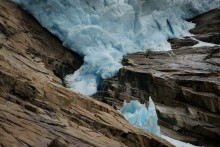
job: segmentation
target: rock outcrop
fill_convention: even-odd
[[[120,113],[111,107],[90,97],[83,96],[73,92],[64,87],[62,83],[63,76],[78,69],[82,63],[82,58],[75,54],[65,49],[62,45],[60,41],[43,28],[28,14],[9,0],[0,0],[0,146],[41,146],[59,147],[72,146],[142,146],[160,147],[173,146],[164,140],[134,127],[126,121]]]
[[[150,52],[138,53],[125,56],[123,60],[124,67],[120,70],[118,78],[116,77],[102,82],[100,93],[97,94],[97,99],[115,106],[116,107],[120,107],[123,101],[128,100],[137,99],[144,103],[150,95],[156,103],[156,107],[163,133],[174,138],[190,142],[197,145],[215,146],[219,146],[220,130],[220,46],[206,47],[193,47],[199,42],[196,39],[206,42],[219,44],[219,36],[220,32],[219,27],[220,17],[220,9],[216,9],[201,15],[189,21],[197,23],[196,27],[190,31],[196,35],[193,37],[186,37],[182,39],[175,39],[169,40],[173,49],[173,50],[166,52]]]

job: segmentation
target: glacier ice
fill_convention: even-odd
[[[145,104],[141,104],[139,101],[135,100],[133,100],[129,103],[128,104],[125,100],[123,106],[120,110],[120,111],[125,118],[127,120],[134,126],[136,127],[144,130],[160,137],[166,140],[177,147],[196,147],[194,145],[177,140],[174,139],[164,135],[161,135],[160,131],[160,127],[158,125],[158,118],[156,113],[155,106],[151,98],[152,97],[149,97],[149,101],[148,110],[145,106]]]
[[[92,95],[97,91],[97,87],[101,80],[104,79],[109,78],[117,74],[118,70],[122,67],[121,62],[123,55],[136,52],[150,50],[170,50],[170,46],[166,39],[181,37],[188,34],[188,30],[194,27],[194,24],[186,21],[185,20],[201,13],[207,11],[220,5],[220,0],[13,0],[32,14],[41,24],[43,26],[62,40],[64,46],[76,52],[84,57],[84,63],[80,69],[73,74],[65,77],[66,85],[75,91],[88,95]]]
[[[148,110],[145,106],[145,104],[140,104],[137,100],[129,102],[128,104],[125,100],[123,106],[120,110],[121,114],[122,113],[126,120],[127,120],[136,127],[140,128],[155,135],[160,136],[160,128],[158,125],[158,118],[156,113],[155,106],[151,98],[149,96],[149,101]]]

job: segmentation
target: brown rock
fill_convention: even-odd
[[[59,146],[143,146],[160,147],[173,146],[164,140],[134,127],[126,121],[120,113],[109,106],[93,99],[73,92],[62,86],[62,79],[64,75],[74,71],[81,65],[82,59],[77,55],[63,48],[60,41],[59,41],[39,25],[33,18],[10,1],[6,0],[0,0],[0,92],[0,146]]]

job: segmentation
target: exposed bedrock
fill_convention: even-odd
[[[196,27],[193,29],[189,31],[194,34],[199,34],[216,33],[220,33],[220,27],[219,29],[220,23],[220,8],[215,8],[217,9],[214,9],[206,13],[200,15],[196,17],[189,20],[189,21],[193,21],[191,22],[196,23]]]
[[[119,76],[102,82],[100,93],[97,94],[97,99],[115,106],[119,108],[123,101],[137,99],[144,103],[150,95],[156,103],[156,107],[159,119],[159,122],[162,127],[162,132],[174,138],[200,145],[211,146],[219,146],[220,130],[220,46],[206,47],[192,47],[199,42],[191,37],[186,37],[181,39],[173,39],[169,41],[173,47],[173,51],[163,52],[150,52],[138,53],[124,56],[123,63],[126,66],[119,70]],[[219,31],[220,12],[218,8],[209,12],[190,20],[197,23],[196,28],[190,31],[196,35],[193,37],[206,42],[219,44]]]
[[[120,113],[108,105],[95,100],[93,98],[80,95],[69,90],[62,85],[62,80],[63,75],[76,70],[82,63],[81,57],[63,48],[61,43],[58,39],[54,37],[39,25],[31,16],[8,0],[0,0],[0,146],[10,147],[11,146],[35,146],[44,147],[48,146],[52,147],[57,146],[61,147],[70,146],[134,146],[167,147],[172,145],[166,141],[134,127],[126,121]]]

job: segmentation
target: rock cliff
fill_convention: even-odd
[[[124,67],[120,70],[118,77],[103,81],[100,92],[95,96],[100,100],[116,107],[120,107],[123,101],[135,99],[145,102],[150,95],[156,103],[156,107],[162,130],[163,133],[174,138],[190,142],[197,145],[215,146],[219,146],[220,130],[220,49],[219,45],[211,47],[204,43],[201,44],[200,40],[205,42],[219,44],[220,9],[215,9],[211,11],[196,17],[190,20],[197,24],[195,28],[190,31],[192,33],[196,36],[169,40],[174,50],[166,52],[146,52],[133,54],[125,56],[123,60]]]
[[[82,58],[75,54],[65,49],[62,45],[60,41],[43,28],[28,14],[9,0],[0,0],[0,146],[40,146],[56,146],[58,147],[73,146],[136,146],[167,147],[172,145],[166,141],[134,127],[126,121],[120,113],[108,105],[93,99],[93,98],[80,95],[69,90],[63,86],[62,81],[63,76],[72,72],[79,68],[82,63]]]

